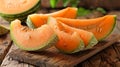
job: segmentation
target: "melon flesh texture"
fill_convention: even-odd
[[[17,14],[22,13],[27,11],[36,5],[39,1],[40,0],[0,0],[0,6],[1,4],[0,9],[0,13],[7,14]]]
[[[56,33],[58,36],[59,40],[57,44],[55,45],[57,49],[58,49],[62,52],[72,54],[70,53],[75,53],[80,51],[84,49],[85,46],[83,40],[79,37],[79,33],[75,32],[71,33],[66,32],[62,30],[61,29],[54,18],[49,18],[48,23]]]
[[[31,51],[42,50],[51,46],[52,45],[54,45],[57,41],[57,39],[58,41],[57,36],[52,29],[53,28],[49,28],[51,27],[47,25],[42,25],[42,26],[36,29],[29,29],[28,27],[22,26],[20,21],[18,20],[14,20],[16,21],[11,22],[10,29],[10,34],[12,39],[16,45],[20,48],[24,50]]]
[[[62,22],[63,23],[64,23],[70,26],[82,29],[89,31],[93,33],[97,39],[97,40],[101,41],[102,40],[110,34],[113,30],[115,26],[116,22],[116,16],[114,15],[106,15],[106,16],[98,18],[92,19],[71,19],[58,17],[56,18],[57,20]]]
[[[27,21],[27,25],[31,28],[36,28],[48,22],[47,21],[47,20],[49,16],[55,17],[59,17],[70,18],[76,18],[77,14],[77,8],[73,7],[70,7],[66,8],[62,10],[55,12],[47,14],[33,14],[28,16]]]

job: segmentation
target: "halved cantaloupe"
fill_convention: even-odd
[[[16,45],[20,48],[24,50],[31,51],[42,50],[51,46],[52,45],[54,45],[57,41],[58,40],[57,35],[56,35],[51,27],[45,24],[46,25],[43,25],[40,27],[36,29],[29,29],[28,27],[24,26],[22,26],[20,21],[18,20],[14,20],[16,21],[12,21],[10,25],[10,34],[12,39]]]
[[[116,22],[116,16],[114,15],[106,15],[106,16],[94,19],[73,19],[63,18],[59,17],[58,19],[58,17],[56,18],[57,20],[62,22],[70,26],[82,29],[89,31],[93,33],[97,39],[97,40],[101,41],[102,40],[110,34],[113,30],[115,26]]]
[[[46,14],[33,14],[28,16],[27,21],[27,25],[31,28],[35,28],[40,26],[46,23],[49,16],[58,17],[71,18],[76,18],[77,14],[77,8],[73,7],[70,7],[66,8],[62,10],[52,13]]]
[[[48,23],[54,30],[57,34],[59,38],[59,41],[56,45],[56,47],[64,52],[70,53],[79,52],[77,51],[88,49],[92,47],[97,44],[98,41],[96,39],[94,35],[90,32],[83,30],[82,30],[75,28],[69,26],[58,21],[55,20],[57,19],[50,17],[48,21]],[[83,44],[81,45],[82,40],[81,42],[80,39],[82,39],[85,45],[84,44],[85,48],[83,48]],[[76,32],[76,36],[73,36],[75,34]],[[74,37],[78,37],[76,38]],[[77,41],[79,42],[76,42]],[[78,38],[79,37],[79,39]]]
[[[6,0],[0,0],[0,6],[1,4],[0,9],[0,16],[1,16],[5,19],[9,21],[11,21],[17,18],[22,19],[26,18],[27,15],[33,13],[34,12],[39,8],[40,4],[40,0],[8,0],[10,1]]]

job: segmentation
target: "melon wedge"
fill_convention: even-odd
[[[77,14],[77,8],[73,7],[68,7],[59,11],[47,14],[32,14],[28,16],[27,21],[28,22],[26,22],[29,27],[32,28],[36,28],[46,23],[49,16],[58,17],[71,18],[76,18]]]
[[[59,38],[59,40],[57,44],[56,45],[56,46],[58,49],[64,51],[62,52],[66,52],[69,53],[67,52],[72,53],[77,52],[81,50],[84,50],[92,48],[92,47],[98,43],[98,42],[94,35],[90,32],[83,30],[71,27],[67,25],[62,23],[62,22],[57,21],[55,18],[51,17],[50,17],[48,21],[48,23],[54,30],[57,34]],[[73,39],[72,37],[75,33],[77,35],[75,36],[80,38],[78,39],[77,37],[76,39],[74,35]],[[83,48],[83,43],[81,46],[81,42],[83,41],[84,42],[84,46]],[[81,41],[80,41],[81,38],[83,40]],[[79,43],[76,42],[77,40],[78,42]],[[74,52],[73,49],[73,47],[74,48]],[[74,44],[74,47],[73,46]]]
[[[72,19],[57,17],[56,19],[59,21],[63,22],[63,23],[68,25],[74,27],[81,29],[83,29],[89,31],[93,33],[97,39],[98,40],[100,41],[106,38],[113,30],[115,26],[116,22],[116,15],[107,15],[105,16],[93,19]]]
[[[0,16],[1,16],[5,19],[9,21],[11,21],[17,18],[18,19],[22,20],[23,19],[27,18],[27,15],[33,13],[39,8],[40,4],[40,0],[8,0],[10,1],[6,0],[0,0],[0,6],[1,4],[0,9]]]
[[[46,25],[46,24],[41,26],[41,27],[34,29],[29,29],[28,27],[24,26],[22,26],[20,21],[19,20],[15,20],[11,22],[10,27],[10,34],[13,41],[20,49],[30,51],[40,51],[49,47],[53,45],[58,41],[58,37],[57,36],[50,26]]]

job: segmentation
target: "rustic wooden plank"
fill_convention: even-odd
[[[119,59],[120,53],[118,50],[120,50],[120,41],[118,41],[118,42],[107,48],[101,52],[95,55],[82,63],[81,62],[81,67],[91,67],[89,66],[96,67],[119,67],[120,63],[120,57]],[[80,66],[79,64],[78,67]],[[118,46],[119,44],[119,48]],[[117,49],[116,50],[116,48],[117,48]]]
[[[10,38],[9,34],[5,34],[7,35],[0,36],[0,63],[1,65],[2,61],[7,53],[11,45],[11,41],[12,42]],[[4,20],[0,17],[0,25],[5,25],[3,26],[9,27],[9,22],[8,22]]]
[[[33,66],[32,65],[23,63],[13,60],[9,57],[9,53],[12,51],[14,51],[18,48],[14,45],[12,45],[9,51],[5,57],[5,58],[2,63],[0,67],[35,67]]]
[[[11,41],[12,42],[9,36],[9,34],[5,35],[0,37],[0,65],[1,63],[8,51],[11,45]]]
[[[88,51],[80,52],[75,54],[69,55],[63,54],[61,53],[53,47],[44,51],[40,52],[31,52],[23,51],[19,49],[16,50],[11,52],[9,55],[12,59],[21,61],[22,62],[28,63],[33,65],[40,66],[42,63],[43,65],[43,67],[47,65],[49,66],[49,65],[53,67],[59,67],[57,66],[64,67],[72,67],[85,60],[99,52],[104,49],[116,42],[119,38],[120,40],[120,35],[112,35],[111,37],[110,35],[106,42],[102,42],[96,45],[95,48],[92,49]]]

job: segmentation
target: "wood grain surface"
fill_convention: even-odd
[[[12,51],[16,51],[14,50],[18,49],[12,42],[12,45],[9,51],[5,57],[0,67],[35,67],[33,66],[32,65],[23,63],[13,60],[9,57],[9,53]]]
[[[7,35],[0,36],[0,63],[1,65],[2,61],[7,53],[11,45],[11,41],[12,42],[10,38],[9,34],[5,34]],[[9,27],[9,23],[6,21],[4,21],[0,16],[0,25],[4,25],[8,27]]]
[[[9,36],[9,34],[5,35],[0,37],[0,63],[1,65],[2,61],[7,53],[11,45],[11,40]]]

